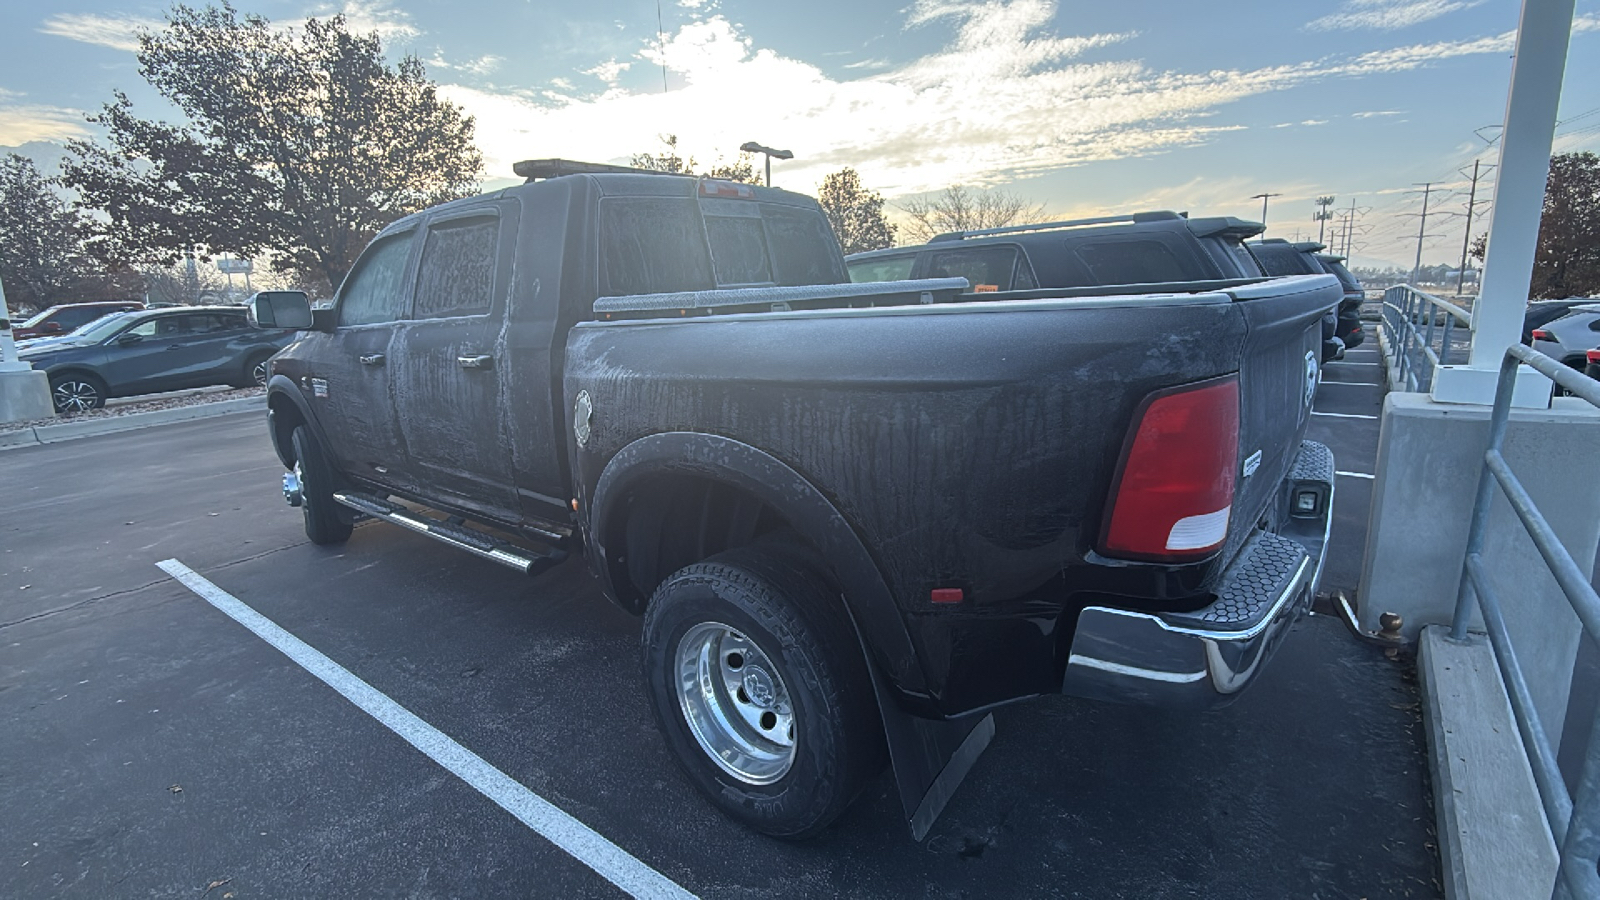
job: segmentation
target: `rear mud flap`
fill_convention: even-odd
[[[920,842],[924,839],[960,785],[989,744],[996,730],[992,714],[955,720],[931,720],[911,715],[902,709],[874,666],[868,663],[883,724],[896,785],[913,839]]]

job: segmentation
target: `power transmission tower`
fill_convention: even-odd
[[[1476,203],[1476,190],[1480,175],[1481,161],[1475,159],[1471,179],[1471,186],[1466,207],[1466,220],[1460,268],[1458,274],[1458,281],[1457,296],[1463,294],[1465,273],[1467,266],[1468,255],[1472,239],[1471,230],[1471,225]],[[1486,168],[1496,168],[1492,165]]]
[[[1335,200],[1335,196],[1321,196],[1315,199],[1315,203],[1318,208],[1313,218],[1319,223],[1318,243],[1324,243],[1324,230],[1326,222],[1335,217],[1330,208]]]
[[[1429,235],[1425,233],[1426,224],[1429,213],[1429,202],[1431,195],[1431,190],[1435,182],[1422,183],[1423,187],[1422,192],[1423,196],[1422,209],[1420,217],[1416,254],[1411,280],[1413,284],[1417,281],[1420,272],[1422,251],[1425,238],[1430,237],[1437,237],[1437,235]]]
[[[1250,199],[1261,199],[1263,204],[1262,218],[1261,221],[1264,230],[1267,222],[1267,210],[1268,200],[1273,197],[1282,196],[1282,193],[1260,193],[1262,194],[1252,195]]]

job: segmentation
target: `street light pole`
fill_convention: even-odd
[[[749,141],[740,146],[740,151],[750,153],[762,153],[765,158],[765,185],[771,187],[771,162],[774,157],[783,160],[793,159],[793,151],[776,149],[764,146],[754,141]]]
[[[1251,199],[1262,199],[1263,205],[1261,223],[1263,226],[1263,235],[1265,232],[1265,226],[1267,223],[1267,214],[1268,200],[1273,197],[1282,196],[1281,193],[1264,193],[1252,195]]]

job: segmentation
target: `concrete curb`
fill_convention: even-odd
[[[266,397],[256,396],[115,416],[80,421],[38,426],[0,434],[0,450],[53,443],[238,413],[261,411],[266,410]]]
[[[1449,640],[1447,626],[1427,626],[1418,637],[1418,666],[1446,900],[1544,900],[1552,895],[1558,857],[1545,820],[1535,784],[1489,642],[1484,635],[1474,634],[1470,643],[1459,644]]]

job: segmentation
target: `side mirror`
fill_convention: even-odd
[[[132,332],[127,332],[120,335],[115,339],[115,343],[124,346],[135,344],[143,341],[143,336]]]
[[[263,291],[253,295],[247,303],[250,320],[257,328],[308,330],[315,327],[308,295],[301,291]]]

